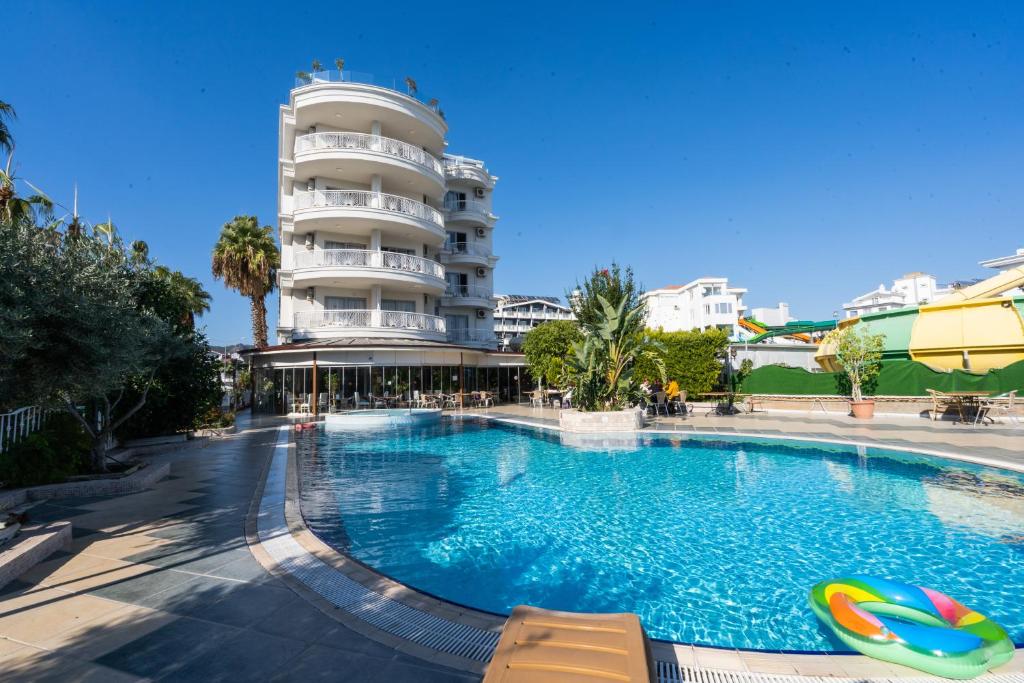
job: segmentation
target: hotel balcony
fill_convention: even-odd
[[[401,187],[408,188],[409,192],[438,198],[443,194],[445,183],[444,168],[439,160],[421,148],[395,139],[363,133],[347,132],[319,132],[296,137],[294,149],[295,174],[299,177],[332,177],[342,174],[348,180],[370,185],[372,175],[381,175]]]
[[[372,310],[316,310],[318,311],[298,312],[293,315],[292,338],[370,337],[375,338],[415,338],[436,341],[446,341],[445,320],[438,316],[400,311]]]
[[[447,219],[449,223],[460,223],[464,222],[492,226],[499,218],[492,213],[486,203],[470,199],[447,199],[444,206]]]
[[[445,156],[443,160],[445,177],[451,180],[464,180],[490,189],[493,188],[497,179],[488,172],[482,161],[459,156]]]
[[[439,211],[427,205],[407,197],[384,193],[360,190],[316,190],[297,192],[293,198],[294,226],[295,231],[340,231],[348,234],[369,235],[375,228],[390,234],[402,235],[418,241],[439,244],[446,236],[443,217]]]
[[[362,288],[378,285],[385,287],[403,286],[420,292],[436,294],[444,291],[447,286],[444,267],[435,261],[416,256],[386,251],[319,249],[308,250],[300,249],[294,253],[293,270],[281,272],[281,285],[286,287],[316,285]]]
[[[496,300],[491,289],[487,287],[471,285],[454,285],[449,284],[446,290],[441,296],[440,306],[457,307],[461,306],[468,307],[493,309],[496,305]]]
[[[296,80],[296,86],[291,92],[290,111],[285,110],[284,123],[301,130],[323,123],[350,130],[369,130],[374,121],[380,122],[385,130],[402,132],[401,137],[418,146],[437,151],[443,150],[447,126],[437,100],[423,95],[419,91],[395,79],[379,78],[371,74],[332,70],[317,72]]]
[[[492,349],[496,347],[497,342],[497,338],[492,331],[460,328],[447,330],[447,340],[452,343],[469,346]]]
[[[486,245],[469,242],[446,242],[438,253],[441,263],[455,265],[459,264],[489,267],[493,268],[498,260]]]

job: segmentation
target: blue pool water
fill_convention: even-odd
[[[429,429],[346,434],[315,432],[298,435],[302,510],[311,529],[327,542],[399,581],[457,603],[504,614],[519,603],[576,611],[638,613],[651,636],[691,643],[744,648],[826,651],[844,649],[821,629],[807,605],[806,592],[816,581],[855,573],[874,574],[940,589],[1003,624],[1017,644],[1024,641],[1024,475],[911,454],[779,440],[729,438],[643,437],[639,443],[585,448],[564,446],[558,437],[531,429],[447,421]]]

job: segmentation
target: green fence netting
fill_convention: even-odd
[[[927,396],[927,388],[942,391],[987,391],[993,393],[1001,393],[1014,390],[1024,393],[1024,360],[1003,368],[978,374],[958,370],[948,371],[937,371],[921,363],[913,361],[885,361],[874,387],[869,388],[871,394],[891,396]],[[842,373],[813,373],[803,369],[772,365],[754,369],[743,382],[742,389],[745,393],[803,395],[848,395]]]

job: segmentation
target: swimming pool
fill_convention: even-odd
[[[311,432],[297,435],[302,511],[310,528],[328,543],[401,582],[457,603],[504,614],[520,603],[577,611],[636,611],[652,637],[704,645],[775,650],[829,651],[845,649],[820,628],[807,603],[807,592],[818,580],[858,573],[876,574],[940,589],[1002,624],[1018,644],[1024,637],[1024,475],[926,456],[829,444],[752,438],[643,436],[634,443],[564,445],[557,434],[481,422],[447,420],[438,426],[367,433]]]

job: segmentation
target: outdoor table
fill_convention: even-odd
[[[733,415],[741,411],[735,404],[736,397],[749,396],[749,394],[731,391],[723,391],[719,392],[706,392],[699,395],[703,397],[709,397],[717,399],[726,399],[724,402],[720,400],[716,402],[716,405],[705,414],[708,415],[715,413],[719,415]]]
[[[980,399],[990,396],[992,392],[984,391],[953,391],[949,392],[943,392],[947,398],[954,399],[962,424],[967,422],[967,413],[977,415],[978,408],[980,407]]]

